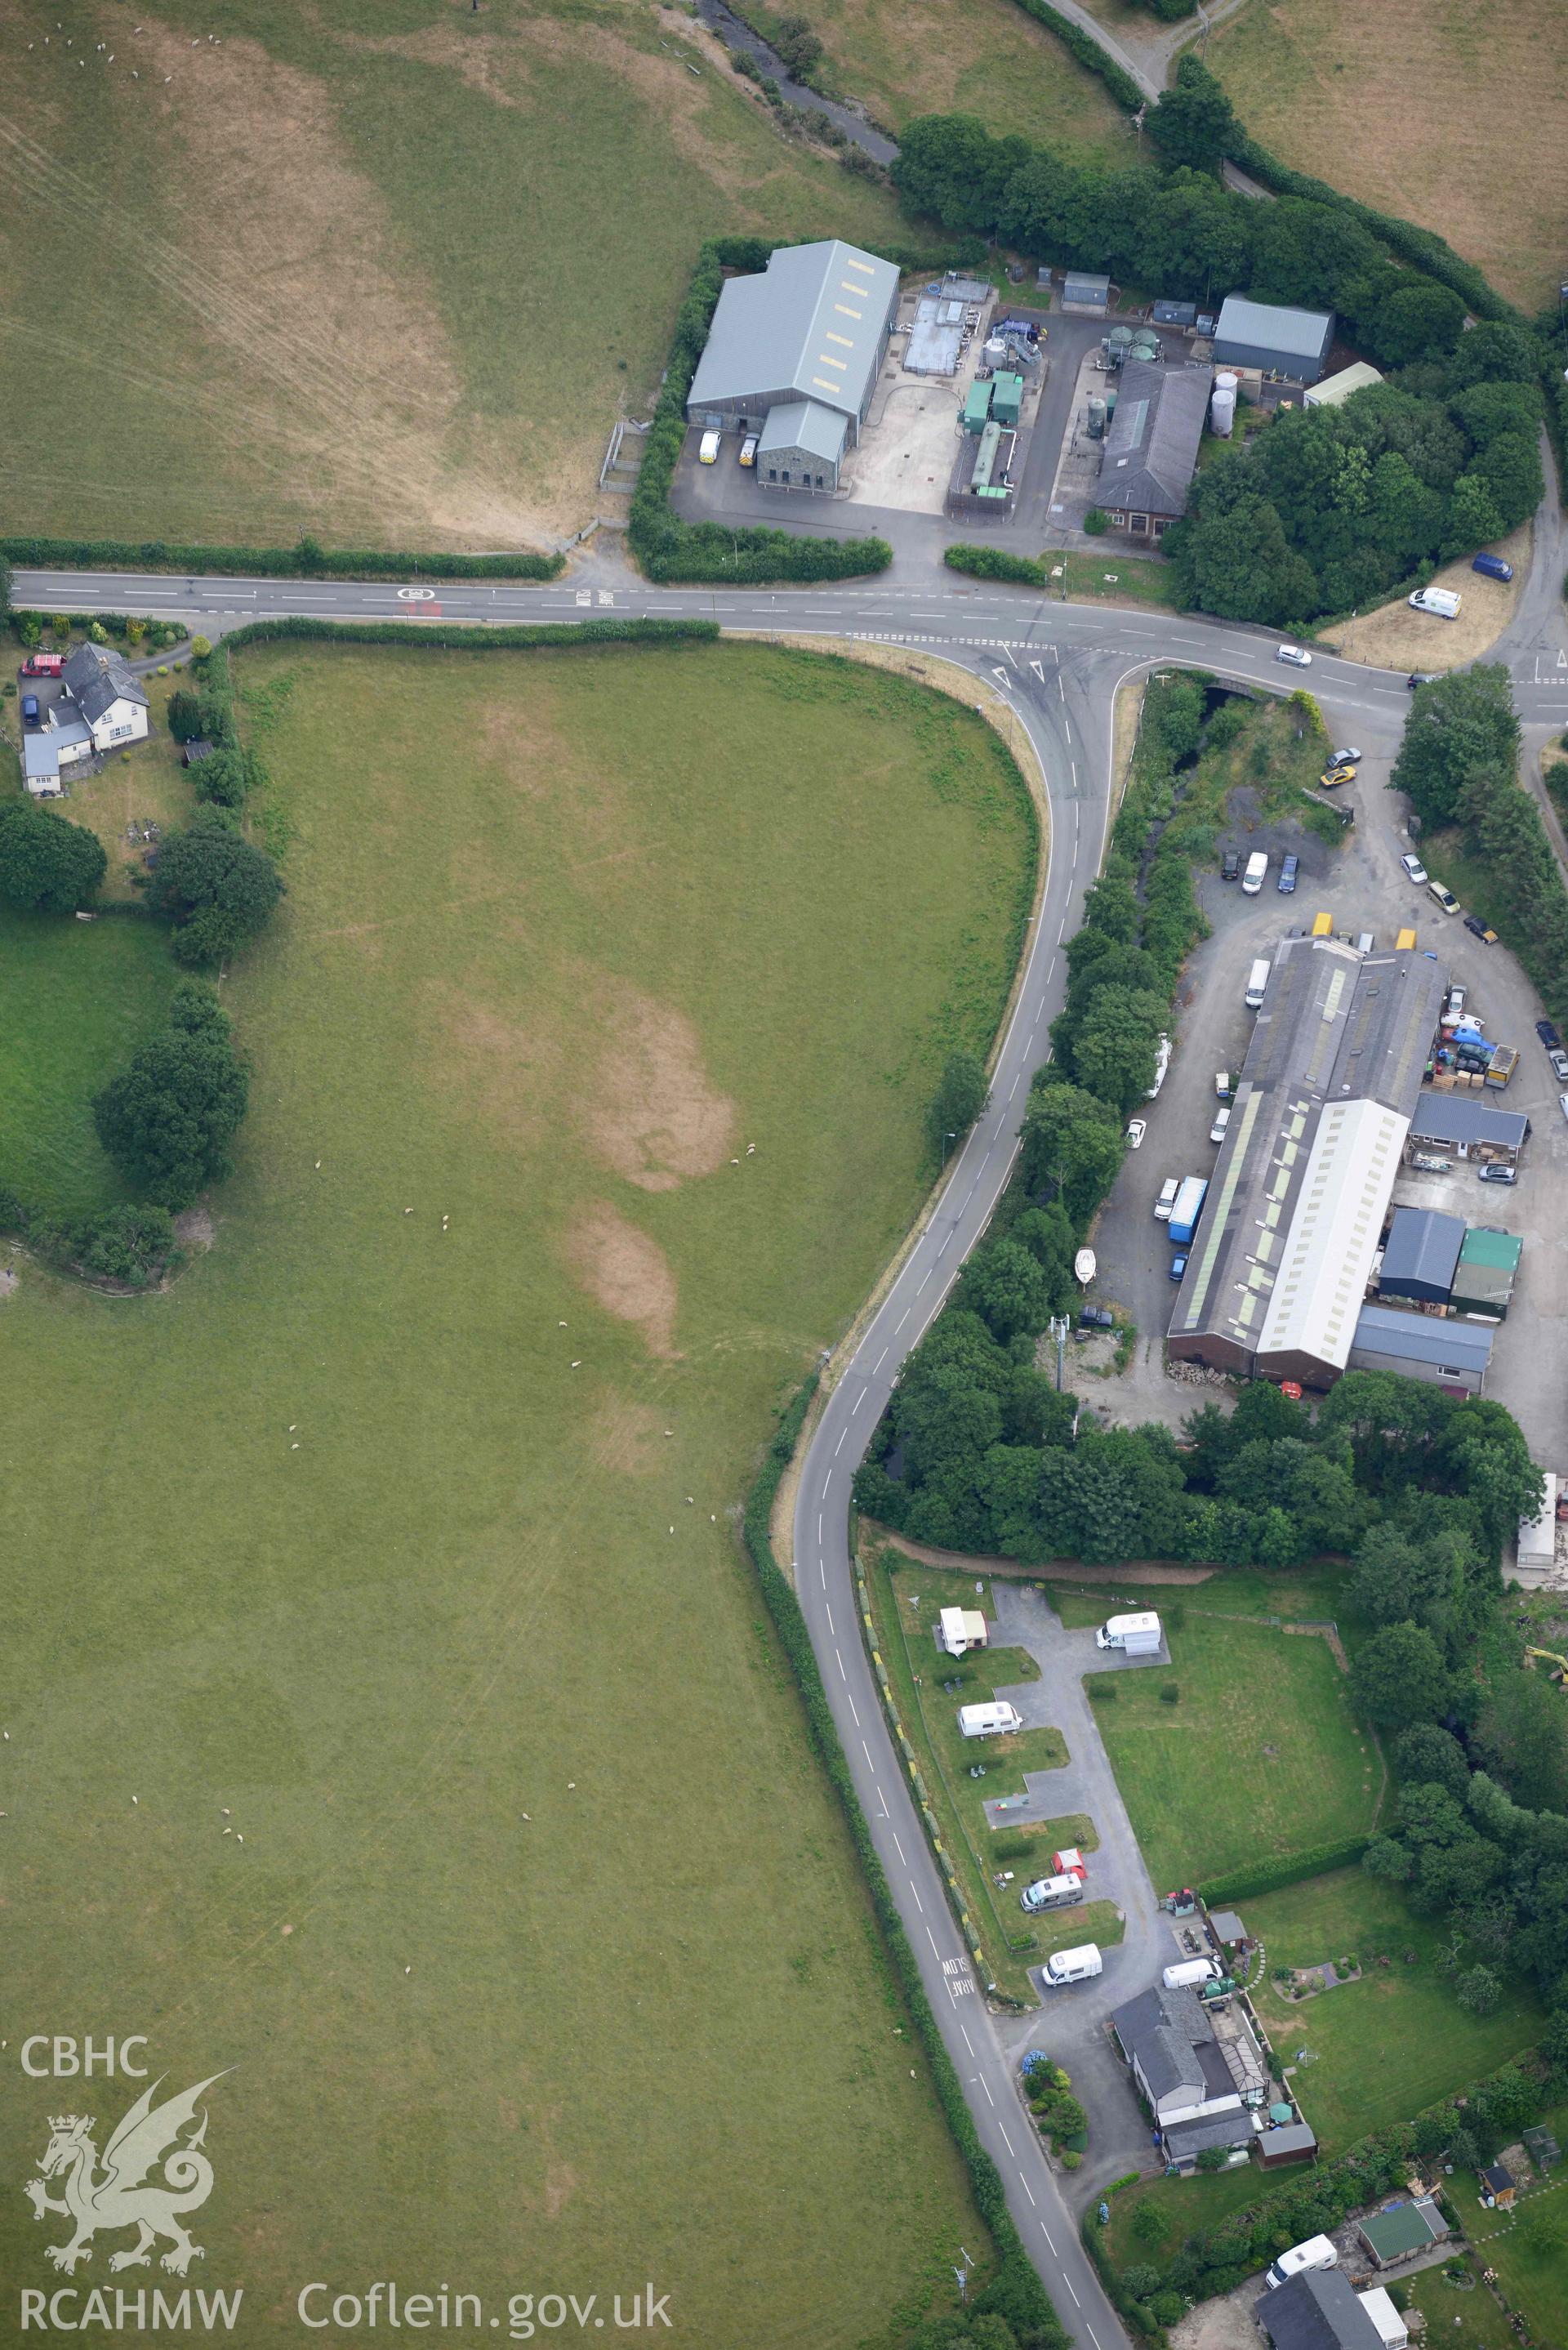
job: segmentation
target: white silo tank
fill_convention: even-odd
[[[1236,403],[1238,380],[1235,372],[1221,370],[1215,376],[1210,406],[1210,423],[1213,433],[1219,437],[1230,437],[1232,432]]]
[[[992,336],[988,338],[983,346],[982,356],[986,364],[993,373],[1008,365],[1010,353],[1006,339],[999,336]]]

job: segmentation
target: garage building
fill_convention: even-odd
[[[1402,1311],[1379,1305],[1366,1305],[1358,1316],[1347,1365],[1350,1369],[1386,1371],[1438,1385],[1459,1395],[1480,1395],[1489,1367],[1493,1336],[1492,1326],[1451,1316],[1442,1317]]]
[[[1505,1318],[1513,1293],[1523,1250],[1521,1237],[1488,1226],[1468,1231],[1457,1262],[1450,1298],[1455,1313],[1499,1321]]]
[[[1334,338],[1335,315],[1262,303],[1233,294],[1222,303],[1213,348],[1215,365],[1277,374],[1295,383],[1317,384]]]
[[[844,448],[858,439],[898,312],[899,274],[893,265],[834,239],[775,250],[763,271],[726,281],[687,399],[687,421],[697,428],[763,432],[777,409],[793,410],[771,435],[772,450],[757,452],[757,478],[772,487],[836,490]]]
[[[1168,1334],[1168,1354],[1235,1373],[1330,1386],[1346,1366],[1440,1009],[1447,973],[1434,959],[1408,949],[1363,955],[1338,939],[1294,938],[1282,941],[1238,1082],[1230,1119]]]
[[[1117,403],[1102,447],[1096,501],[1116,527],[1158,541],[1170,523],[1182,517],[1198,457],[1214,370],[1205,365],[1161,365],[1128,359],[1120,370]]]
[[[1464,1219],[1407,1206],[1394,1211],[1378,1279],[1380,1296],[1429,1305],[1447,1305],[1466,1236]]]
[[[1304,391],[1303,405],[1307,408],[1341,405],[1356,392],[1382,382],[1384,379],[1380,371],[1367,362],[1357,360]]]

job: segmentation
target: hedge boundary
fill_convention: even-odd
[[[1207,1905],[1254,1898],[1345,1867],[1358,1865],[1373,1838],[1369,1834],[1304,1850],[1297,1854],[1239,1868],[1199,1884],[1197,1889]]]
[[[943,564],[956,571],[986,579],[1044,588],[1048,585],[1049,572],[1044,561],[1018,556],[995,547],[959,543],[944,549]]]
[[[786,1407],[744,1506],[742,1534],[767,1609],[796,1681],[812,1743],[839,1800],[897,1981],[928,2062],[940,2106],[966,2168],[972,2194],[1000,2256],[999,2272],[968,2304],[973,2310],[995,2308],[1035,2330],[1042,2342],[1067,2350],[1068,2340],[1007,2205],[1001,2175],[982,2146],[919,1976],[919,1967],[874,1846],[836,1731],[815,1650],[794,1588],[776,1563],[769,1524],[779,1485],[796,1448],[819,1378],[813,1373]]]
[[[439,650],[524,650],[535,647],[612,643],[670,643],[686,640],[714,641],[721,633],[717,621],[701,619],[598,619],[581,622],[548,622],[495,626],[462,623],[333,620],[312,617],[280,615],[246,623],[219,639],[208,659],[207,676],[234,650],[254,643],[281,639],[433,648]]]
[[[133,542],[110,539],[0,536],[0,556],[23,567],[130,568],[159,572],[208,572],[293,577],[403,578],[411,575],[451,579],[477,578],[537,581],[555,580],[565,567],[565,556],[520,554],[469,555],[356,549],[329,550],[305,536],[292,547],[251,547],[203,543]]]

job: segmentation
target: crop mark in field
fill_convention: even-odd
[[[597,1466],[626,1475],[639,1476],[651,1473],[659,1464],[662,1416],[650,1406],[607,1388],[587,1427],[589,1453]]]
[[[573,1220],[565,1243],[567,1261],[583,1287],[607,1313],[640,1329],[650,1353],[662,1359],[675,1358],[674,1332],[678,1298],[675,1278],[660,1245],[606,1202],[599,1202]]]
[[[607,1037],[586,1095],[583,1114],[589,1141],[603,1163],[639,1188],[656,1192],[675,1189],[685,1180],[711,1173],[732,1155],[736,1106],[712,1086],[703,1066],[701,1042],[694,1025],[684,1014],[628,985],[608,991]]]

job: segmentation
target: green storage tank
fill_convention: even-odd
[[[1018,424],[1024,381],[1020,374],[1002,371],[993,376],[992,389],[992,415],[1005,427],[1011,429]]]
[[[965,404],[962,420],[964,431],[977,434],[982,432],[991,414],[992,380],[976,381],[972,386]]]

